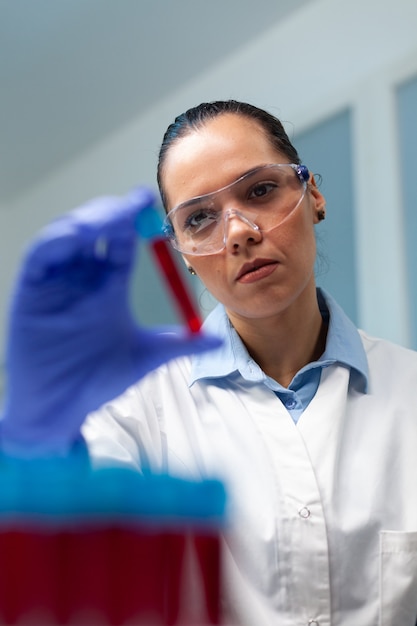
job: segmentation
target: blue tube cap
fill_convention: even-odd
[[[138,234],[145,239],[151,239],[164,237],[162,224],[163,224],[159,211],[155,206],[147,206],[140,210],[136,218],[135,224]]]
[[[143,475],[133,469],[117,467],[92,468],[85,457],[75,455],[65,460],[51,459],[20,461],[3,457],[0,461],[0,477],[2,484],[0,495],[0,525],[11,520],[32,521],[56,524],[109,522],[150,523],[158,525],[182,524],[215,527],[223,525],[225,518],[226,496],[223,484],[216,479],[194,480],[184,480],[164,474],[147,473]]]

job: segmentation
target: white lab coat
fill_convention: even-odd
[[[156,469],[188,477],[221,476],[230,495],[230,526],[224,539],[224,589],[234,623],[249,626],[415,626],[417,619],[417,354],[360,333],[369,362],[369,389],[366,395],[349,387],[349,370],[336,364],[324,369],[316,395],[296,425],[281,402],[265,385],[247,383],[236,374],[227,390],[218,387],[215,380],[197,382],[189,389],[190,358],[182,358],[159,368],[114,401],[88,418],[83,431],[93,457],[136,464],[146,463]]]

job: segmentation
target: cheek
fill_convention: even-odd
[[[224,256],[213,255],[209,257],[194,257],[191,263],[199,278],[210,293],[217,299],[223,301],[224,299],[224,294],[229,293],[230,289],[227,283],[227,279],[226,264]]]
[[[314,230],[311,226],[304,234],[301,238],[301,235],[293,247],[295,256],[294,263],[298,267],[301,272],[309,275],[314,271],[314,267],[316,256],[316,243]]]
[[[210,291],[213,286],[220,285],[225,279],[225,264],[223,259],[221,260],[217,259],[215,255],[206,258],[200,257],[195,257],[193,264],[193,267],[202,281]]]
[[[314,227],[311,217],[310,211],[306,208],[307,210],[301,211],[286,222],[282,226],[277,228],[273,237],[277,248],[283,250],[286,257],[294,260],[299,259],[300,261],[304,260],[307,262],[314,262],[316,251],[316,241]]]

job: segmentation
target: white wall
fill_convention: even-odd
[[[401,202],[398,174],[397,142],[395,128],[394,89],[398,83],[417,72],[417,3],[413,0],[398,0],[394,3],[383,0],[318,0],[278,26],[274,26],[261,38],[238,51],[213,70],[174,93],[143,116],[90,149],[32,190],[23,193],[8,207],[0,207],[1,294],[9,293],[18,258],[33,232],[56,215],[96,195],[124,193],[137,183],[154,184],[157,151],[164,131],[176,114],[201,101],[228,98],[244,99],[267,109],[284,120],[291,135],[294,128],[299,132],[348,105],[354,111],[354,140],[353,149],[355,161],[360,292],[359,301],[361,326],[370,332],[406,344],[408,340],[407,294],[405,286]],[[0,312],[0,328],[4,328],[6,304],[4,297]]]

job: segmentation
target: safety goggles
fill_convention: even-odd
[[[297,209],[304,197],[310,173],[305,165],[291,164],[268,164],[251,170],[227,186],[213,192],[187,200],[169,211],[164,221],[164,231],[174,248],[187,255],[208,255],[217,253],[224,249],[227,239],[229,221],[234,218],[240,219],[255,231],[267,232],[277,227]]]

